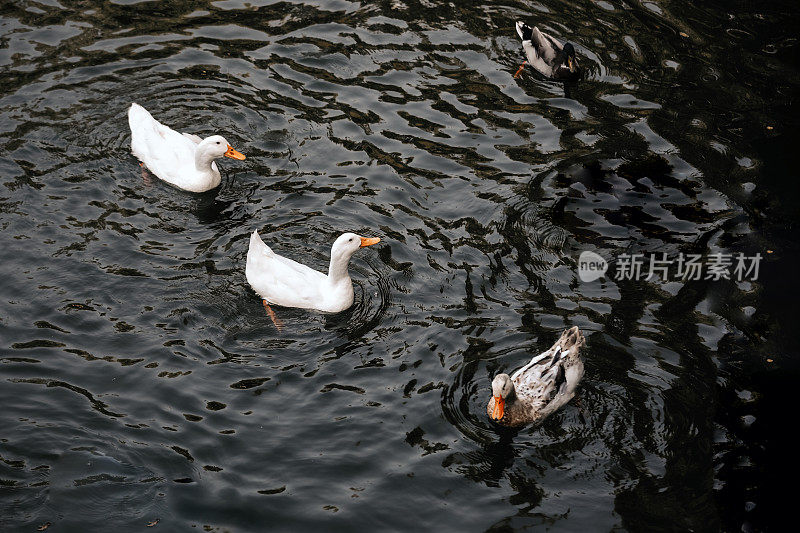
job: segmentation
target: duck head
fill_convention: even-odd
[[[572,43],[566,43],[563,48],[557,54],[554,62],[555,66],[554,71],[554,77],[569,78],[577,77],[580,73],[580,72],[575,49]]]
[[[380,238],[366,238],[353,233],[344,233],[338,237],[332,246],[329,272],[329,276],[337,279],[343,276],[347,276],[347,269],[350,258],[358,249],[376,244],[380,242]]]
[[[332,257],[337,256],[346,257],[348,260],[352,255],[352,254],[360,248],[379,243],[381,238],[366,238],[353,233],[344,233],[338,237],[332,246]]]
[[[492,382],[492,393],[494,401],[494,408],[491,417],[495,420],[499,421],[503,418],[505,410],[505,404],[514,391],[514,386],[512,380],[508,374],[503,373],[496,375]]]
[[[196,159],[199,163],[208,164],[215,159],[225,156],[233,159],[244,160],[245,156],[231,147],[225,138],[219,135],[214,135],[206,138],[197,145]]]

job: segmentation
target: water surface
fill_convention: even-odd
[[[796,376],[795,308],[798,206],[797,172],[788,160],[796,148],[798,79],[795,5],[681,1],[405,2],[161,2],[6,2],[0,10],[0,247],[3,251],[0,323],[0,527],[28,532],[49,521],[55,531],[139,531],[158,518],[155,530],[276,531],[430,530],[693,531],[767,529],[777,505],[765,482],[773,471],[788,376]],[[248,238],[255,228],[276,251],[324,270],[332,241],[344,230],[382,238],[381,244],[356,253],[351,264],[357,302],[337,316],[277,307],[286,328],[278,333],[243,277]],[[587,334],[586,373],[578,398],[541,425],[512,434],[497,431],[484,414],[492,375],[520,367],[574,324]],[[248,160],[220,162],[224,180],[217,190],[196,196],[143,177],[130,149],[126,110],[135,100],[167,125],[203,136],[221,132]],[[611,258],[631,252],[763,254],[758,281],[579,281],[574,267],[583,249]],[[513,25],[521,18],[574,42],[588,75],[569,88],[527,73],[512,78],[523,56]]]

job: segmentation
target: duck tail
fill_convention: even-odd
[[[248,252],[247,260],[250,262],[252,257],[254,260],[257,255],[264,255],[270,257],[274,255],[274,253],[269,246],[266,245],[260,237],[256,229],[251,235]]]
[[[576,325],[564,331],[557,344],[561,348],[560,352],[559,371],[562,381],[559,385],[559,390],[567,395],[571,398],[583,376],[584,372],[584,368],[583,359],[580,354],[580,350],[585,344],[585,338]]]
[[[253,286],[253,280],[257,277],[259,272],[266,268],[269,262],[274,258],[275,254],[261,239],[256,230],[251,235],[246,261],[245,272],[246,279]]]
[[[577,326],[574,326],[564,331],[559,339],[556,343],[556,345],[561,347],[561,353],[564,358],[575,358],[580,359],[580,348],[585,345],[585,338]]]
[[[532,40],[532,35],[533,29],[525,23],[521,21],[516,21],[516,29],[518,34],[522,41],[528,41]]]
[[[135,125],[144,122],[149,122],[153,120],[152,117],[148,111],[137,103],[132,103],[129,108],[128,113],[128,118],[131,129],[134,129]]]

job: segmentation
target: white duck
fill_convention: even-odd
[[[498,374],[492,381],[492,397],[487,406],[487,413],[493,420],[502,425],[513,427],[540,422],[565,404],[574,396],[576,388],[584,373],[584,365],[579,353],[586,340],[575,325],[564,332],[552,347],[533,359],[510,377],[506,373]]]
[[[232,148],[222,136],[216,135],[203,139],[195,135],[186,133],[182,134],[163,125],[153,118],[149,112],[136,103],[132,103],[127,114],[132,135],[131,148],[133,153],[149,171],[159,178],[179,188],[192,192],[205,192],[220,185],[221,177],[214,159],[224,156],[244,161],[245,156]]]
[[[263,300],[263,304],[277,328],[281,326],[268,304],[316,310],[333,313],[342,311],[350,307],[354,300],[352,282],[348,272],[349,261],[353,253],[360,248],[381,242],[379,238],[367,238],[351,233],[345,233],[338,237],[332,246],[328,275],[275,253],[262,241],[256,230],[251,236],[246,265],[246,277],[248,282]]]

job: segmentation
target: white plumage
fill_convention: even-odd
[[[329,271],[327,275],[297,262],[277,254],[262,241],[256,230],[251,236],[247,257],[246,276],[248,282],[264,301],[265,305],[269,304],[331,312],[337,312],[347,309],[352,305],[354,297],[352,282],[348,272],[349,261],[353,253],[361,247],[378,243],[380,238],[364,238],[352,233],[344,233],[332,244]]]
[[[153,175],[179,188],[193,192],[203,192],[217,187],[222,179],[214,159],[225,156],[236,159],[243,160],[245,156],[233,149],[222,136],[216,135],[204,139],[192,134],[178,132],[159,123],[147,110],[134,102],[129,108],[128,116],[131,133],[131,148],[133,153]]]

